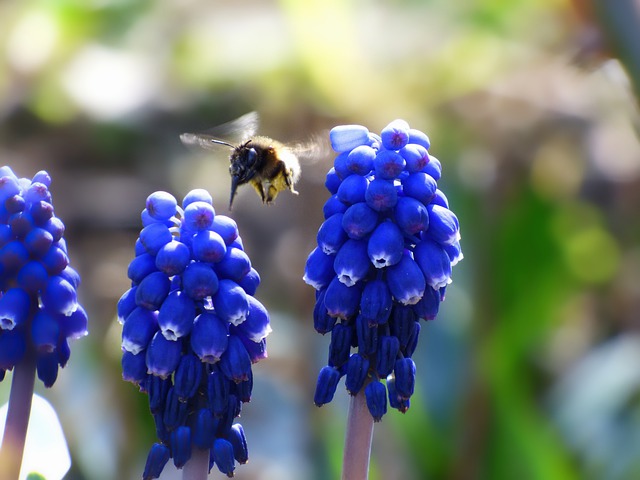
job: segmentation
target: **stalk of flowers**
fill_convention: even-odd
[[[40,171],[31,179],[17,177],[9,166],[0,167],[0,381],[4,379],[6,371],[14,370],[0,464],[3,478],[17,478],[21,461],[36,373],[47,389],[55,383],[59,369],[66,365],[70,356],[69,340],[87,335],[87,316],[77,299],[77,288],[80,282],[79,274],[70,266],[64,234],[65,226],[55,215],[50,187],[52,179],[46,171]]]
[[[261,279],[244,250],[236,223],[229,217],[215,214],[211,196],[204,190],[198,189],[187,193],[180,208],[172,194],[159,191],[148,196],[142,215],[143,227],[135,246],[135,257],[127,268],[132,287],[118,301],[118,318],[123,323],[122,340],[122,360],[123,378],[137,385],[148,397],[159,441],[150,448],[143,479],[158,478],[170,457],[177,468],[182,468],[196,452],[208,451],[208,472],[215,465],[224,475],[233,476],[236,461],[242,464],[248,461],[247,444],[242,426],[233,420],[240,415],[242,403],[250,401],[253,382],[251,364],[266,357],[266,337],[271,330],[268,312],[254,296]]]
[[[331,333],[328,363],[319,373],[314,401],[318,407],[332,400],[340,379],[344,376],[347,390],[354,397],[364,388],[367,408],[376,422],[387,412],[387,398],[390,406],[404,413],[409,407],[415,384],[416,366],[412,358],[417,345],[422,320],[435,319],[447,286],[451,281],[451,268],[462,258],[458,220],[450,209],[447,198],[437,185],[442,169],[439,160],[428,153],[431,141],[423,132],[413,129],[403,120],[394,120],[377,135],[360,125],[346,125],[333,128],[330,133],[331,146],[338,153],[324,183],[331,195],[323,207],[324,221],[317,234],[318,245],[308,256],[303,280],[317,290],[314,317],[314,328],[321,334]]]

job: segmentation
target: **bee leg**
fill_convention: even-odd
[[[290,169],[287,169],[284,173],[284,177],[285,183],[288,188],[293,194],[298,195],[298,193],[300,193],[295,190],[292,178],[292,173]]]
[[[269,203],[269,201],[266,194],[265,193],[263,185],[260,181],[255,181],[253,180],[250,182],[262,200],[263,203]]]

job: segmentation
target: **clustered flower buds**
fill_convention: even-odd
[[[157,478],[170,458],[179,469],[189,461],[193,447],[210,450],[210,470],[214,463],[221,472],[232,477],[236,461],[245,464],[249,456],[242,426],[232,422],[240,414],[242,403],[250,400],[253,382],[251,364],[266,357],[266,337],[271,330],[268,312],[254,296],[261,279],[246,254],[235,222],[229,217],[215,214],[211,196],[204,190],[198,189],[187,193],[180,208],[175,198],[167,192],[155,192],[148,197],[142,215],[143,227],[135,246],[135,257],[127,268],[132,287],[118,301],[118,318],[122,322],[123,378],[137,385],[148,395],[159,441],[151,448],[143,477],[147,479]]]
[[[347,389],[352,396],[364,388],[368,408],[375,421],[379,421],[387,409],[387,395],[391,407],[403,412],[407,410],[414,390],[416,367],[411,357],[416,347],[420,330],[420,319],[431,320],[436,317],[447,286],[451,281],[451,268],[462,258],[458,220],[450,209],[446,195],[436,187],[441,175],[441,163],[429,153],[430,141],[423,132],[413,129],[403,120],[395,120],[383,129],[379,136],[360,125],[346,125],[333,128],[330,133],[331,146],[338,153],[324,183],[331,195],[323,207],[324,221],[317,234],[318,246],[308,256],[303,280],[317,290],[313,325],[320,334],[331,333],[328,364],[320,370],[314,401],[319,406],[332,401],[339,379],[344,376]]]
[[[80,282],[79,274],[70,266],[66,243],[63,237],[65,227],[61,220],[55,216],[50,190],[51,178],[46,171],[39,171],[32,179],[18,178],[8,166],[0,167],[0,380],[28,355],[35,355],[38,377],[46,387],[52,387],[57,377],[59,367],[64,367],[70,356],[69,340],[87,335],[87,315],[77,301],[77,288]]]

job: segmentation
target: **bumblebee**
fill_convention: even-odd
[[[184,133],[179,136],[184,145],[196,145],[206,149],[217,149],[221,146],[231,148],[229,172],[231,177],[231,187],[229,209],[231,209],[238,187],[247,183],[251,184],[265,204],[271,204],[275,199],[280,191],[288,190],[297,195],[295,184],[299,180],[301,172],[299,155],[308,153],[313,149],[313,145],[305,145],[289,146],[265,136],[256,136],[259,119],[257,112],[250,112],[228,123],[219,126],[202,133]],[[239,140],[235,144],[221,139],[236,136]]]

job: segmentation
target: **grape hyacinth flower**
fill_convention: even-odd
[[[0,460],[0,478],[18,478],[32,398],[35,375],[49,388],[56,382],[59,368],[66,366],[70,356],[69,341],[87,335],[87,315],[78,302],[77,291],[80,280],[78,273],[71,267],[64,235],[65,225],[55,214],[50,190],[51,178],[47,172],[41,170],[31,179],[17,177],[8,165],[0,168],[0,382],[7,371],[14,370],[7,419]]]
[[[324,221],[317,234],[317,246],[308,256],[303,280],[317,290],[313,324],[318,332],[331,334],[328,363],[319,374],[314,401],[318,407],[332,400],[340,378],[344,376],[347,389],[354,399],[363,391],[367,410],[374,421],[379,421],[390,406],[404,413],[409,407],[414,388],[416,369],[412,356],[417,344],[421,320],[434,320],[451,279],[451,268],[462,258],[458,220],[449,207],[447,198],[437,187],[442,171],[440,160],[429,154],[430,140],[423,132],[413,129],[404,120],[396,120],[387,125],[378,136],[359,124],[334,127],[330,133],[331,146],[338,153],[324,183],[331,195],[323,207]],[[352,400],[350,416],[362,416]],[[349,457],[345,449],[345,463]],[[343,478],[351,477],[343,471]]]
[[[158,478],[166,463],[172,458],[176,468],[185,467],[183,474],[187,479],[187,470],[197,471],[196,458],[209,472],[214,464],[224,475],[233,476],[235,462],[246,463],[248,459],[246,439],[241,425],[232,423],[240,415],[242,403],[250,401],[253,383],[251,365],[266,357],[266,337],[271,331],[268,312],[254,296],[261,279],[244,250],[236,223],[231,218],[215,213],[211,196],[204,190],[198,189],[187,193],[180,207],[172,194],[160,191],[149,195],[142,213],[142,229],[135,246],[135,257],[127,268],[132,287],[118,301],[118,316],[122,326],[122,366],[124,379],[138,386],[149,398],[149,406],[155,422],[158,442],[152,446],[143,475],[144,479]]]

